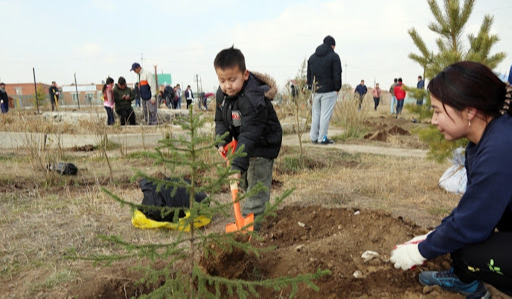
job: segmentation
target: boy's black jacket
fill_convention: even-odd
[[[230,133],[225,139],[225,143],[218,146],[222,146],[230,142],[235,138],[238,142],[237,150],[240,146],[245,145],[246,156],[234,159],[232,163],[232,168],[245,172],[248,168],[250,157],[262,157],[272,159],[277,157],[281,148],[282,138],[282,129],[276,113],[271,102],[277,92],[277,88],[275,82],[270,76],[261,74],[254,72],[250,72],[249,78],[245,83],[240,93],[235,96],[226,96],[219,87],[216,94],[215,132],[217,136],[221,136],[226,132]]]

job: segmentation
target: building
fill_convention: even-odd
[[[10,99],[9,104],[10,108],[22,109],[28,107],[35,107],[35,90],[34,83],[6,83],[5,89]],[[42,92],[45,94],[45,99],[49,99],[49,89],[50,85],[43,83],[37,83],[37,89],[42,88]]]
[[[68,85],[63,85],[58,89],[61,89],[61,95],[59,99],[59,104],[66,106],[74,106],[83,105],[88,106],[101,104],[103,101],[102,96],[102,92],[103,84],[92,84],[78,84],[75,86],[74,84]]]

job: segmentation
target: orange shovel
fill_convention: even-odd
[[[254,227],[254,214],[252,213],[247,216],[248,217],[243,217],[240,210],[240,204],[237,199],[238,189],[238,184],[236,180],[232,180],[230,183],[231,194],[233,203],[233,207],[235,216],[235,223],[231,223],[226,226],[226,233],[234,232],[239,231],[245,232],[249,232],[253,231]],[[227,158],[227,153],[230,149],[233,154],[237,145],[237,140],[232,141],[224,146],[224,154],[222,154],[223,157],[227,162],[229,166],[229,162]]]

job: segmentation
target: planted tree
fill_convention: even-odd
[[[424,70],[424,78],[431,79],[448,66],[456,62],[467,60],[482,63],[492,69],[505,59],[506,55],[503,51],[491,55],[491,49],[499,40],[498,35],[489,33],[493,22],[493,17],[486,14],[477,35],[467,34],[468,41],[465,45],[463,41],[464,29],[472,13],[476,0],[465,0],[461,6],[459,0],[445,0],[443,9],[438,5],[436,0],[426,0],[436,21],[429,23],[428,28],[439,36],[436,40],[437,52],[430,50],[416,30],[412,27],[408,32],[420,54],[410,53],[409,58],[418,63]],[[467,140],[452,142],[445,141],[437,130],[431,129],[420,133],[420,138],[431,146],[429,155],[437,160],[443,160],[442,158],[450,155],[454,148],[467,144]],[[408,109],[418,114],[420,119],[430,118],[433,114],[430,110],[430,99],[426,90],[407,87],[409,96],[417,99],[426,98],[426,105],[420,106],[408,105]]]
[[[272,288],[278,290],[291,287],[290,298],[297,293],[299,284],[303,283],[314,289],[318,289],[313,281],[321,276],[329,274],[328,270],[319,270],[315,273],[300,275],[296,277],[283,277],[252,281],[241,279],[233,279],[217,276],[207,271],[201,265],[198,257],[202,256],[207,260],[222,254],[228,255],[234,252],[253,255],[256,259],[263,250],[272,250],[272,248],[257,248],[247,241],[249,237],[257,241],[259,237],[255,232],[237,233],[213,233],[199,227],[200,219],[208,219],[222,217],[232,218],[232,205],[215,197],[225,185],[229,183],[229,177],[234,173],[218,155],[214,147],[222,142],[220,137],[212,141],[211,134],[199,134],[205,122],[200,115],[194,115],[190,106],[188,117],[179,120],[180,125],[187,134],[173,139],[169,138],[163,139],[153,153],[146,153],[154,160],[155,164],[164,167],[167,173],[175,174],[174,180],[150,175],[138,170],[133,179],[143,178],[157,186],[157,190],[164,188],[171,188],[175,194],[178,188],[184,188],[189,196],[189,206],[176,208],[147,206],[125,200],[105,189],[104,192],[123,205],[129,206],[132,210],[156,210],[163,218],[173,213],[172,219],[179,229],[168,244],[132,244],[116,236],[100,236],[105,240],[120,246],[124,253],[83,257],[72,254],[72,258],[91,259],[98,262],[111,263],[115,261],[136,257],[140,261],[151,260],[153,264],[139,268],[144,277],[140,282],[154,290],[147,297],[166,298],[205,298],[230,296],[234,294],[242,299],[250,295],[257,296],[259,288]],[[292,191],[288,190],[281,196],[274,199],[272,204],[267,204],[265,213],[254,220],[257,222],[275,214],[278,206]],[[262,190],[264,185],[260,184],[251,191],[236,198],[242,202],[246,198]],[[207,196],[202,202],[196,202],[195,194],[205,192]],[[228,161],[243,154],[243,148],[228,156]],[[178,219],[180,212],[185,212],[187,216]],[[155,268],[156,263],[165,265]]]
[[[34,106],[38,107],[43,106],[46,102],[46,93],[44,87],[40,84],[37,85],[37,87],[34,102],[33,101]]]
[[[299,143],[300,154],[299,158],[301,166],[304,166],[304,155],[302,141],[302,135],[307,131],[309,122],[311,117],[311,111],[309,108],[309,104],[315,91],[316,84],[313,84],[312,90],[308,89],[306,77],[307,61],[304,60],[294,80],[294,90],[290,90],[290,100],[289,102],[294,120],[294,127]]]

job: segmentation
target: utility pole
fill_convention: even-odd
[[[37,98],[37,87],[36,82],[35,69],[33,66],[33,74],[34,80],[35,96],[35,100],[38,114],[39,112],[40,114],[39,107],[39,102]]]
[[[77,86],[76,76],[76,72],[74,74],[75,86],[77,101],[78,107],[80,110],[79,97]]]
[[[158,80],[157,69],[157,65],[154,65],[154,74],[155,78],[156,90],[157,90],[156,92],[160,91],[159,90]],[[152,96],[157,96],[158,99],[158,95],[154,95]]]
[[[345,83],[345,84],[349,83],[347,81],[348,68],[348,65],[349,64],[345,63],[345,81],[344,79]]]

